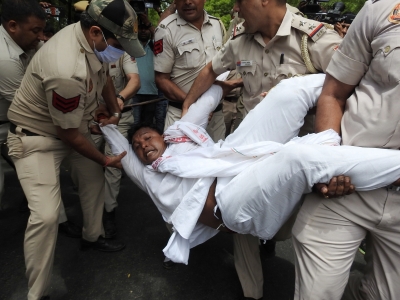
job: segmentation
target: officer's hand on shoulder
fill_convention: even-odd
[[[125,157],[127,153],[126,151],[125,151],[120,154],[115,156],[107,156],[107,162],[106,167],[112,167],[120,169],[124,168],[122,166],[122,165],[121,161],[123,157]]]

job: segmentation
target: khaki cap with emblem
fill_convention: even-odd
[[[138,21],[137,16],[134,10],[126,0],[92,0],[87,9],[88,14],[99,24],[114,34],[121,45],[128,54],[134,57],[140,57],[145,55],[145,53],[142,46],[138,40]]]

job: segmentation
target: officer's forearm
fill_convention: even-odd
[[[126,74],[128,81],[125,87],[119,94],[126,100],[127,100],[133,97],[137,92],[140,88],[141,84],[140,83],[140,78],[138,74]]]
[[[104,166],[107,162],[107,159],[105,155],[100,152],[93,144],[89,142],[87,138],[81,134],[77,128],[63,129],[57,125],[57,133],[59,138],[66,144],[82,155]]]
[[[212,67],[212,63],[210,61],[203,69],[199,74],[193,84],[184,101],[183,105],[183,109],[184,111],[189,109],[190,105],[197,101],[197,100],[204,92],[208,90],[215,81],[218,75],[213,71]]]
[[[320,96],[318,100],[315,124],[315,132],[320,132],[328,129],[332,129],[340,134],[341,130],[341,120],[344,112],[345,106],[347,99],[351,94],[354,90],[355,86],[344,84],[328,74],[327,74],[323,88]]]
[[[177,85],[170,80],[169,75],[169,74],[157,72],[155,74],[155,81],[157,86],[163,93],[166,98],[172,101],[178,102],[182,103],[186,97],[186,93],[181,90]]]
[[[111,114],[116,113],[120,113],[121,111],[118,105],[115,89],[112,80],[110,76],[107,76],[107,82],[102,91],[102,96],[104,100],[108,110]]]

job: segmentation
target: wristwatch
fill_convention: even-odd
[[[119,118],[121,118],[121,113],[113,113],[112,116]]]
[[[115,96],[120,99],[124,102],[125,102],[125,98],[121,95],[119,94]]]

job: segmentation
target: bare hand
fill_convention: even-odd
[[[318,193],[325,198],[333,198],[351,194],[355,192],[355,188],[353,184],[351,184],[351,178],[347,176],[341,175],[339,176],[333,177],[330,181],[328,185],[324,183],[318,183],[314,185],[313,189]]]
[[[45,2],[39,2],[40,5],[44,8],[50,7],[53,5],[51,3]]]
[[[120,109],[122,111],[124,107],[124,102],[119,98],[117,98],[117,102]]]
[[[116,156],[107,156],[108,158],[108,162],[107,167],[112,167],[120,169],[122,169],[122,164],[121,162],[122,158],[126,156],[127,152],[125,151],[120,154]]]
[[[259,95],[263,98],[265,98],[267,96],[268,92],[263,92]]]
[[[229,92],[238,87],[242,87],[243,86],[243,82],[242,78],[238,78],[240,79],[234,79],[226,81],[215,81],[214,84],[217,85],[221,86],[221,87],[223,91],[222,99],[226,97],[227,94],[229,94]]]

